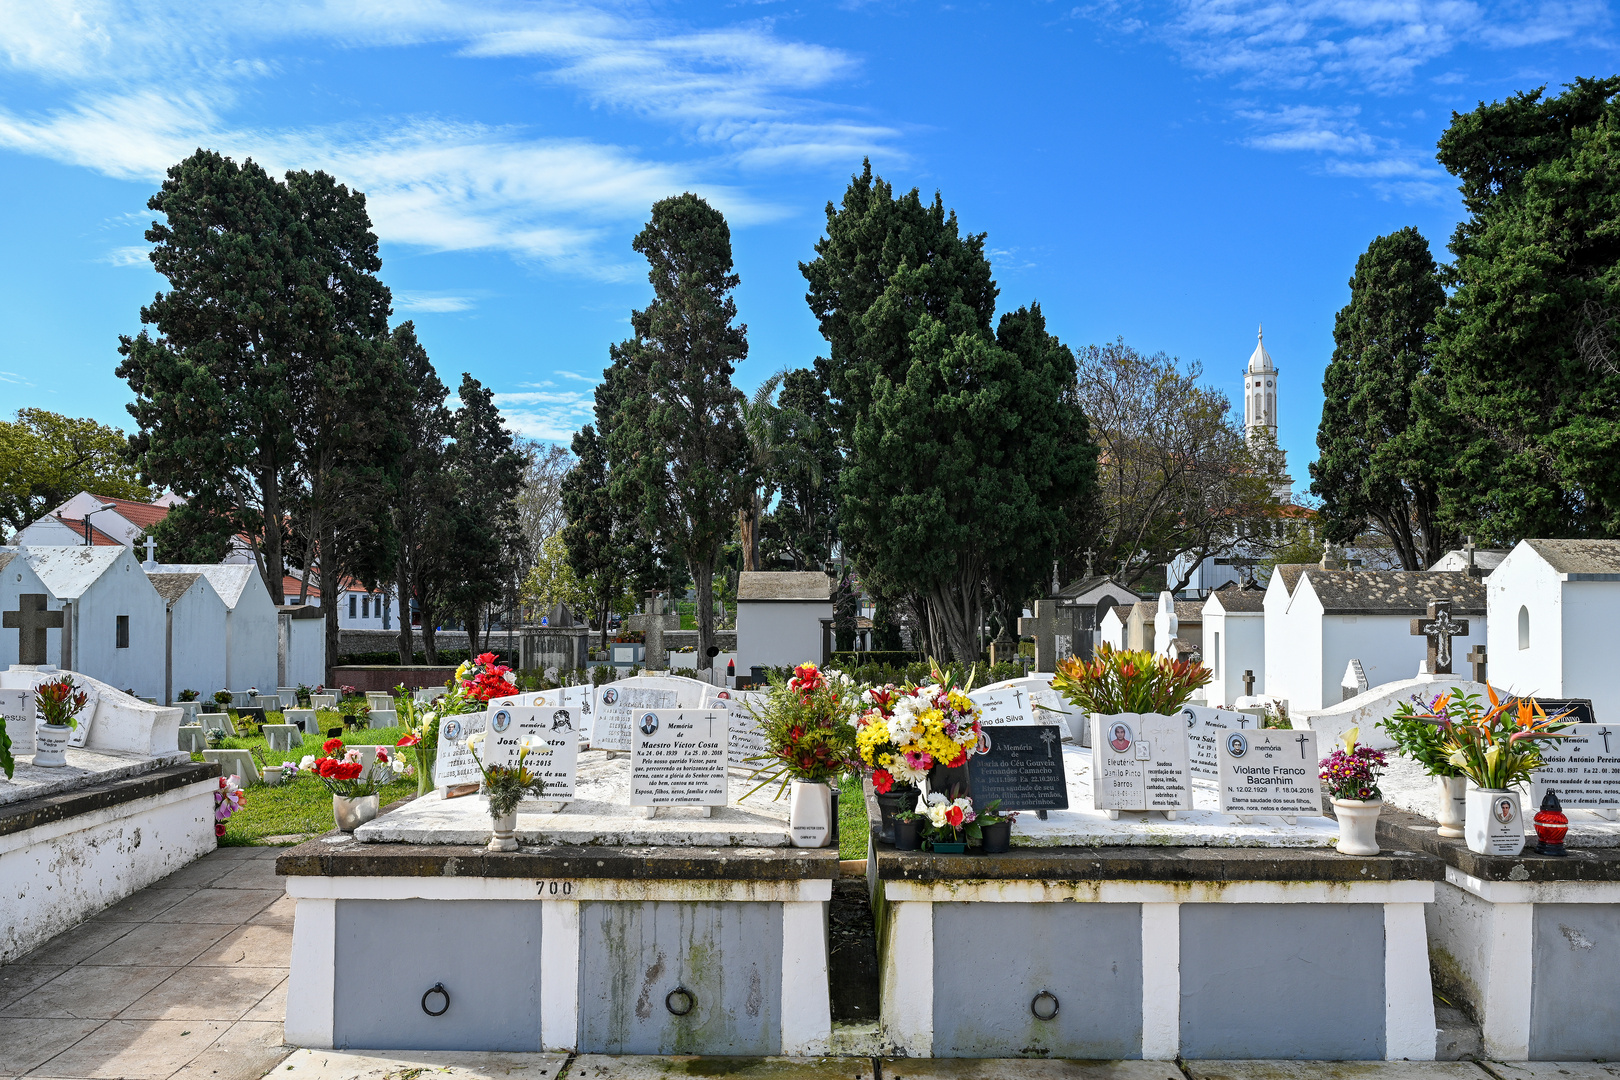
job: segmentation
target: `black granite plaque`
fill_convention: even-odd
[[[267,722],[265,714],[266,710],[260,707],[248,707],[236,709],[237,717],[242,720],[249,720],[262,726]]]
[[[971,755],[969,761],[970,784],[974,806],[982,808],[999,799],[1001,810],[1037,810],[1068,809],[1068,801],[1060,729],[1051,725],[1007,725],[983,729],[991,745],[986,753]]]
[[[1562,718],[1562,723],[1597,723],[1591,699],[1559,699],[1535,698],[1536,703],[1541,707],[1549,718],[1557,716],[1561,713],[1569,713]]]

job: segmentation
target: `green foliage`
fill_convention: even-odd
[[[1612,536],[1620,532],[1620,361],[1620,247],[1615,244],[1615,223],[1620,217],[1620,110],[1620,77],[1575,80],[1562,95],[1543,97],[1544,87],[1456,115],[1439,143],[1439,161],[1459,179],[1468,216],[1452,234],[1452,294],[1435,321],[1438,344],[1433,360],[1441,387],[1425,411],[1439,430],[1452,464],[1439,483],[1446,524],[1504,544],[1520,537]]]
[[[15,422],[0,421],[0,525],[21,529],[82,490],[102,497],[147,501],[153,496],[123,456],[127,445],[123,432],[89,419],[74,418],[36,408],[18,409]]]
[[[614,379],[620,395],[607,443],[611,497],[637,518],[642,529],[669,546],[670,555],[685,563],[699,596],[709,596],[721,545],[731,536],[735,516],[747,501],[753,482],[740,412],[742,394],[730,383],[736,364],[747,356],[746,327],[734,324],[737,308],[732,294],[739,280],[733,269],[730,235],[724,216],[691,193],[656,202],[648,225],[636,236],[633,247],[647,259],[654,300],[630,316],[635,336],[612,348]],[[714,638],[714,613],[706,604],[698,610],[699,667],[713,665],[706,652]]]
[[[577,461],[561,481],[561,497],[567,522],[561,534],[571,572],[588,595],[590,613],[600,629],[602,646],[606,645],[608,617],[627,599],[634,611],[634,589],[647,577],[654,563],[651,547],[627,506],[615,500],[609,479],[607,439],[597,432],[611,433],[617,415],[623,370],[617,363],[605,372],[595,396],[596,427],[585,425],[573,438],[571,446]]]
[[[1443,470],[1448,448],[1436,440],[1434,426],[1420,422],[1415,400],[1430,380],[1431,322],[1445,301],[1445,293],[1426,239],[1412,227],[1375,239],[1358,260],[1350,285],[1352,299],[1337,315],[1334,332],[1335,351],[1323,377],[1324,407],[1317,438],[1320,455],[1310,466],[1312,493],[1322,499],[1321,513],[1327,539],[1348,544],[1371,525],[1396,553],[1404,570],[1424,570],[1443,556],[1447,538],[1440,524],[1436,476]]]
[[[0,715],[0,767],[9,781],[14,775],[15,763],[12,751],[12,741],[7,730],[5,718]]]
[[[1425,704],[1421,709],[1415,708],[1412,701],[1401,702],[1393,716],[1380,721],[1377,726],[1389,734],[1399,753],[1421,765],[1432,776],[1453,777],[1462,775],[1458,768],[1449,761],[1450,750],[1446,746],[1445,734],[1441,725],[1418,717],[1432,715],[1432,703]]]
[[[516,452],[511,434],[493,401],[493,393],[465,372],[458,393],[461,405],[454,414],[455,443],[449,465],[455,488],[454,546],[447,554],[459,571],[449,592],[450,602],[464,612],[474,652],[478,652],[478,610],[501,597],[513,578],[520,539],[514,498],[520,482],[521,456]]]
[[[869,665],[904,666],[924,662],[925,658],[915,650],[872,650],[868,651],[837,651],[833,653],[831,666],[837,670],[849,672],[853,669]]]
[[[414,323],[407,321],[392,330],[392,344],[403,370],[394,407],[403,439],[396,482],[398,494],[390,510],[397,544],[393,577],[400,596],[414,597],[421,608],[425,651],[438,662],[459,663],[440,655],[431,632],[444,611],[457,560],[454,551],[454,486],[447,469],[448,443],[453,430],[451,413],[445,404],[448,392],[424,347],[416,337]],[[413,655],[410,618],[401,617],[399,659]]]
[[[870,829],[862,782],[858,776],[851,774],[843,777],[839,791],[838,809],[839,829],[839,853],[841,859],[865,859],[868,853]]]
[[[1052,684],[1068,701],[1085,714],[1152,713],[1168,715],[1180,709],[1196,690],[1208,684],[1213,676],[1211,670],[1191,660],[1173,660],[1144,651],[1116,650],[1104,642],[1090,662],[1077,658],[1061,661]]]
[[[562,534],[557,532],[543,542],[520,592],[522,602],[543,613],[548,612],[559,602],[577,610],[588,609],[592,598],[587,588],[574,574],[569,562],[566,543]]]

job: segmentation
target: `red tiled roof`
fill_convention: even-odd
[[[143,529],[147,529],[164,519],[172,507],[98,495],[94,497],[105,503],[115,504],[118,513],[131,523]]]
[[[303,586],[299,579],[290,575],[285,575],[283,581],[283,592],[289,603],[294,598],[300,595],[300,590]],[[320,596],[320,589],[311,583],[306,596],[313,600],[318,600]]]
[[[118,540],[103,531],[91,521],[90,526],[92,546],[125,546]],[[84,537],[85,519],[81,518],[77,519],[68,518],[56,513],[54,517],[72,530],[80,538]]]

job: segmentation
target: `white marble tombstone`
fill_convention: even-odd
[[[632,751],[631,806],[648,808],[686,806],[710,807],[727,805],[729,795],[727,765],[728,715],[717,708],[638,709],[632,716],[634,739]]]
[[[1189,750],[1185,722],[1180,716],[1126,713],[1106,715],[1092,713],[1093,796],[1095,809],[1105,810],[1115,819],[1120,811],[1162,811],[1171,819],[1177,811],[1192,809]]]
[[[1218,743],[1221,810],[1246,822],[1254,814],[1278,815],[1291,825],[1298,816],[1319,816],[1322,812],[1316,730],[1263,729],[1256,731],[1233,731],[1223,734]]]

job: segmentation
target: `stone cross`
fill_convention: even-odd
[[[1473,666],[1473,681],[1483,683],[1487,682],[1487,660],[1486,645],[1477,643],[1466,656],[1467,661]]]
[[[1089,549],[1084,553],[1085,561],[1085,578],[1088,580],[1094,576],[1094,571],[1093,567],[1094,559],[1097,553],[1093,550]]]
[[[1456,620],[1451,617],[1451,601],[1429,601],[1426,618],[1415,618],[1411,620],[1411,635],[1428,638],[1427,670],[1429,674],[1452,674],[1452,661],[1451,638],[1469,634],[1468,620]]]
[[[47,629],[64,627],[64,612],[46,610],[47,594],[20,594],[19,599],[19,610],[0,613],[0,627],[19,630],[19,665],[47,665]]]
[[[1245,670],[1243,677],[1243,681],[1245,688],[1245,695],[1251,697],[1253,696],[1255,677],[1252,670]]]
[[[1045,673],[1056,672],[1058,627],[1057,623],[1058,605],[1056,600],[1038,600],[1033,604],[1034,617],[1019,617],[1018,630],[1020,636],[1034,637],[1035,641],[1035,671]]]
[[[1466,541],[1463,549],[1467,554],[1467,562],[1466,573],[1471,577],[1483,578],[1484,574],[1483,569],[1476,566],[1475,558],[1476,546],[1471,535],[1466,537]]]
[[[147,565],[155,565],[155,539],[149,535],[145,538],[146,556],[145,561]]]

